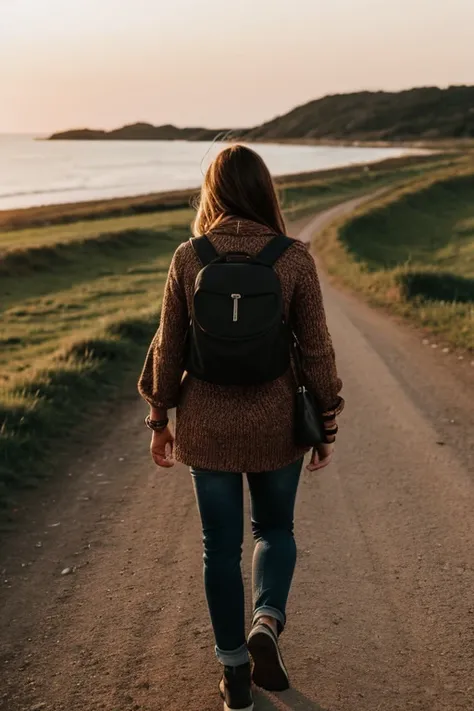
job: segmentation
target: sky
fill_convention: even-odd
[[[474,0],[400,0],[388,3],[376,0],[163,0],[0,0],[0,132],[47,132],[75,127],[111,128],[137,121],[218,128],[250,127],[325,94],[371,89],[395,90],[424,85],[474,84]]]

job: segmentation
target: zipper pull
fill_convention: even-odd
[[[231,294],[231,298],[233,299],[233,322],[237,322],[238,320],[238,307],[239,301],[241,298],[241,294]]]

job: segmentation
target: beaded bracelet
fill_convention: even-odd
[[[161,432],[165,430],[169,423],[169,418],[165,418],[164,420],[152,420],[149,414],[145,419],[145,425],[151,430],[155,432]]]

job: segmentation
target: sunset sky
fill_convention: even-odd
[[[137,0],[0,0],[0,132],[43,132],[82,126],[109,128],[138,120],[215,127],[235,127],[253,125],[324,94],[365,89],[396,89],[422,85],[474,84],[474,0],[400,0],[396,3],[385,3],[380,0]]]

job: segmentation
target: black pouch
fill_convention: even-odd
[[[309,447],[314,447],[327,442],[323,418],[321,410],[314,395],[307,389],[304,383],[304,375],[301,362],[301,352],[299,344],[295,336],[293,339],[293,354],[295,366],[295,373],[297,381],[297,388],[295,398],[295,409],[294,432],[295,442],[298,446]]]

